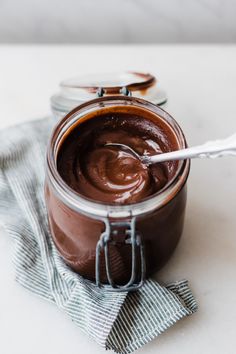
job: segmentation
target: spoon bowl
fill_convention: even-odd
[[[140,155],[133,149],[129,146],[124,144],[118,143],[108,143],[103,146],[112,146],[117,147],[132,154],[135,157],[140,160],[143,164],[148,165],[150,164],[150,156],[146,155]]]

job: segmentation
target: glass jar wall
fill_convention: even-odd
[[[98,115],[104,108],[118,111],[126,106],[132,113],[132,109],[143,111],[155,116],[157,120],[163,120],[169,127],[175,135],[180,149],[186,147],[185,138],[181,129],[174,119],[166,112],[157,106],[144,100],[130,97],[113,96],[96,99],[83,104],[75,109],[59,122],[52,135],[48,149],[47,160],[47,170],[45,186],[45,193],[50,227],[54,242],[64,260],[70,267],[83,276],[91,280],[96,280],[97,284],[106,283],[119,290],[130,290],[142,285],[145,279],[163,266],[169,259],[179,241],[183,229],[186,201],[186,182],[189,174],[190,164],[188,160],[180,161],[174,177],[160,191],[137,203],[126,205],[111,205],[94,201],[74,192],[63,180],[57,170],[57,155],[64,138],[93,111]]]

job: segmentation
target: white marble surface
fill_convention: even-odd
[[[94,71],[104,71],[105,66],[109,71],[126,69],[145,70],[155,73],[167,90],[169,95],[168,111],[178,120],[186,134],[189,144],[201,143],[210,138],[224,137],[236,131],[236,46],[126,46],[114,47],[74,46],[9,47],[0,46],[0,128],[26,120],[35,119],[49,113],[49,97],[57,88],[58,81],[71,75]],[[212,161],[201,160],[193,161],[189,184],[189,191],[185,230],[181,241],[173,257],[157,277],[165,282],[185,278],[189,279],[191,286],[199,304],[199,310],[195,315],[180,321],[157,339],[138,351],[138,353],[153,354],[159,352],[163,354],[173,354],[224,353],[235,354],[236,291],[236,158],[226,158]],[[45,302],[14,283],[14,273],[11,261],[11,251],[12,245],[7,234],[0,232],[0,352],[5,354],[80,353],[106,353],[84,335],[80,331],[68,318],[51,304]]]
[[[236,0],[121,0],[117,1],[113,0],[69,0],[65,1],[51,0],[34,1],[30,0],[0,0],[0,42],[23,43],[126,43],[165,43],[206,42],[236,42],[236,23],[235,19],[236,9]]]

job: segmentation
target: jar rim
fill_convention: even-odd
[[[98,219],[106,217],[117,218],[136,216],[144,214],[160,208],[173,199],[175,195],[179,192],[185,183],[189,174],[190,164],[190,160],[184,160],[179,162],[179,167],[171,180],[158,192],[138,202],[124,205],[115,205],[92,200],[76,192],[66,184],[60,175],[57,169],[57,156],[58,146],[62,138],[65,137],[65,133],[72,129],[78,120],[89,113],[105,107],[109,107],[129,105],[142,108],[150,112],[160,118],[172,128],[177,138],[178,143],[181,143],[180,149],[187,146],[185,137],[182,130],[179,125],[171,115],[161,108],[148,101],[139,98],[123,96],[106,96],[100,98],[94,99],[80,105],[67,114],[55,127],[49,140],[47,151],[47,176],[50,184],[59,198],[68,206],[74,210]]]

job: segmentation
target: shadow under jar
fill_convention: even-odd
[[[98,286],[108,283],[107,289],[121,291],[133,290],[143,285],[145,279],[163,266],[171,256],[180,238],[183,228],[186,203],[186,184],[190,167],[189,160],[167,162],[150,166],[143,166],[140,161],[113,147],[105,146],[106,143],[125,143],[141,154],[152,154],[185,148],[186,142],[182,130],[174,119],[166,112],[152,103],[136,98],[119,96],[97,98],[76,108],[56,125],[48,146],[45,188],[45,196],[51,233],[55,244],[64,261],[76,272],[86,278],[96,282]]]

